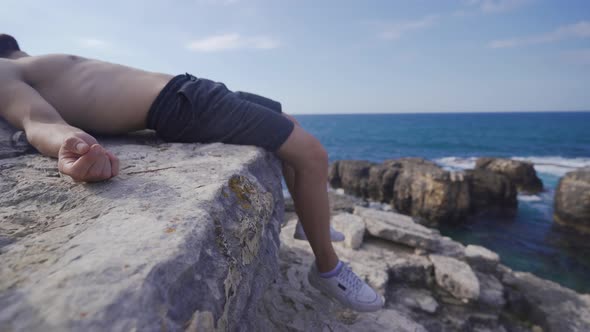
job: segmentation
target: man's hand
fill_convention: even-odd
[[[119,160],[111,153],[100,146],[94,137],[85,133],[81,132],[72,134],[64,140],[58,154],[58,168],[61,173],[68,175],[78,182],[94,182],[106,180],[119,174]]]

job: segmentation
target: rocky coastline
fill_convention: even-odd
[[[366,200],[331,191],[333,226],[343,232],[348,240],[336,244],[337,253],[386,297],[386,308],[378,313],[358,314],[342,309],[312,289],[305,279],[307,268],[313,259],[309,246],[306,242],[293,239],[296,218],[291,201],[286,202],[285,224],[281,233],[280,261],[282,277],[280,282],[271,289],[274,307],[281,307],[281,314],[271,315],[275,327],[288,326],[290,330],[303,331],[328,329],[342,331],[456,331],[496,332],[547,331],[590,331],[590,295],[577,293],[556,283],[539,278],[532,274],[515,271],[504,265],[497,254],[483,247],[471,245],[465,246],[442,235],[436,230],[417,223],[409,216],[368,207]],[[286,294],[296,294],[298,301],[290,303]],[[282,294],[284,301],[276,301],[277,294]]]
[[[332,167],[330,181],[354,196],[330,193],[334,227],[344,232],[347,240],[335,244],[338,255],[386,298],[386,308],[378,312],[358,314],[345,309],[308,285],[307,272],[314,259],[308,243],[293,238],[296,219],[291,202],[283,202],[279,164],[274,156],[259,149],[218,144],[205,145],[165,144],[147,132],[120,138],[100,139],[122,159],[122,173],[116,180],[97,184],[77,184],[59,176],[54,160],[40,156],[27,145],[23,135],[0,120],[0,331],[126,331],[130,330],[159,331],[459,331],[493,332],[590,331],[590,295],[580,294],[552,282],[505,267],[496,253],[480,246],[464,246],[425,225],[459,222],[475,214],[489,212],[514,213],[518,187],[504,174],[484,168],[462,173],[449,172],[428,161],[412,158],[377,164],[364,162],[336,163]],[[384,209],[369,208],[368,198],[386,204]]]

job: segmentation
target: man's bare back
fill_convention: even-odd
[[[38,56],[29,56],[16,59],[0,59],[0,100],[7,99],[12,90],[6,87],[17,84],[27,84],[55,109],[68,124],[93,133],[104,134],[118,134],[145,128],[145,123],[148,110],[157,95],[172,77],[166,74],[149,72],[115,64],[64,54]]]
[[[27,84],[35,90],[50,104],[55,108],[67,123],[90,132],[102,134],[118,134],[145,128],[145,120],[150,106],[156,97],[172,76],[164,74],[148,72],[115,64],[63,54],[24,57],[16,60],[0,59],[0,83],[3,88],[0,91],[0,99],[5,99],[10,90],[4,87],[21,82]]]
[[[169,75],[149,72],[105,62],[62,54],[31,56],[21,50],[15,38],[9,35],[0,34],[0,116],[16,127],[25,131],[27,139],[38,151],[45,155],[58,158],[58,167],[61,173],[68,175],[75,180],[88,182],[105,180],[117,175],[119,170],[119,160],[109,151],[104,148],[91,134],[120,134],[145,128],[147,117],[150,107],[160,92],[173,77]]]

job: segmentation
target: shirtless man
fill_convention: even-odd
[[[181,142],[219,142],[259,146],[275,153],[283,161],[285,180],[293,197],[298,217],[316,258],[308,274],[310,283],[348,307],[358,311],[375,311],[383,306],[382,298],[337,257],[331,242],[329,203],[326,190],[328,161],[327,153],[317,139],[302,129],[292,117],[281,113],[280,103],[257,95],[229,91],[223,84],[185,74],[176,76],[145,71],[115,64],[64,54],[30,56],[21,50],[16,40],[8,35],[0,34],[0,115],[15,127],[25,131],[27,139],[42,155],[58,158],[58,170],[78,181],[92,182],[106,180],[119,174],[118,158],[101,146],[91,134],[115,135],[148,128],[153,129],[163,140]]]

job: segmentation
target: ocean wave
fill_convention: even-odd
[[[437,163],[447,170],[458,170],[473,169],[476,163],[477,157],[462,158],[460,157],[445,157],[434,160]]]
[[[583,167],[590,167],[590,158],[585,158],[581,157],[575,158],[567,158],[555,156],[551,157],[537,157],[534,156],[530,157],[513,157],[512,159],[531,162],[533,163],[536,171],[542,173],[559,176],[563,176],[568,172]]]
[[[563,176],[568,172],[583,167],[590,167],[590,158],[581,157],[575,158],[567,158],[555,156],[541,157],[534,156],[528,157],[515,156],[510,159],[532,162],[536,171],[540,173],[557,176]],[[461,170],[474,168],[476,163],[477,157],[469,157],[465,158],[457,157],[445,157],[434,160],[444,168],[450,170]]]
[[[532,202],[542,201],[542,198],[536,195],[518,195],[517,197],[519,201]]]

